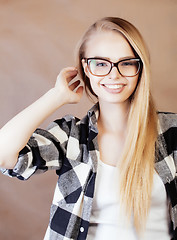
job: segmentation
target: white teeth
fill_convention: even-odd
[[[118,89],[123,87],[124,85],[123,84],[119,84],[107,85],[105,84],[104,86],[111,89]]]

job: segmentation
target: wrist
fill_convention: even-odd
[[[65,104],[66,104],[66,102],[64,96],[62,96],[58,90],[59,89],[53,88],[52,88],[46,93],[47,97],[49,97],[50,100],[52,105],[53,106],[57,109]]]

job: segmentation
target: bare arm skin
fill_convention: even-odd
[[[79,87],[75,93],[74,89],[78,86],[80,82],[79,80],[70,85],[68,85],[73,78],[77,75],[77,70],[73,67],[69,67],[63,69],[58,76],[56,82],[55,87],[51,89],[34,103],[25,109],[9,121],[0,131],[0,167],[9,169],[14,167],[17,161],[18,155],[20,151],[24,148],[32,134],[39,125],[48,117],[59,108],[65,104],[72,103],[78,103],[82,97],[83,87]]]

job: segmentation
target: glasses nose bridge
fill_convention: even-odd
[[[111,71],[113,67],[116,67],[119,74],[121,74],[118,66],[119,62],[113,63],[115,62],[111,62]]]

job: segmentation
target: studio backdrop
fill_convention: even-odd
[[[89,25],[101,17],[110,16],[115,16],[124,18],[133,23],[140,31],[144,37],[148,45],[151,57],[152,81],[151,87],[156,105],[159,110],[177,112],[177,30],[176,26],[177,22],[177,0],[128,0],[124,1],[116,0],[43,0],[0,0],[0,103],[0,128],[11,118],[54,86],[57,75],[63,67],[71,66],[75,66],[74,55],[75,46],[82,35]],[[43,239],[48,224],[50,207],[57,178],[55,172],[49,172],[41,175],[35,176],[24,182],[16,179],[12,179],[0,174],[0,239],[5,240],[38,240]],[[73,114],[81,118],[93,104],[84,96],[78,105],[69,105],[61,108],[42,124],[42,127],[46,127],[51,121],[61,117],[66,114]]]

